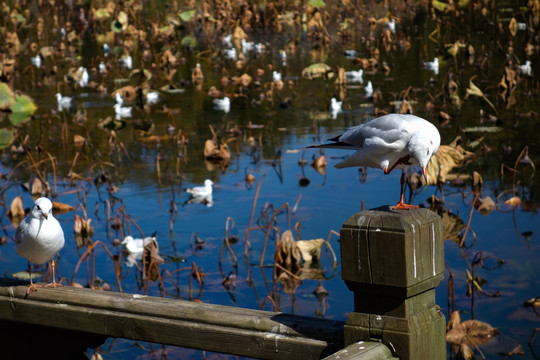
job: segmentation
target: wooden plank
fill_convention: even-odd
[[[387,360],[398,359],[393,357],[388,347],[378,342],[370,342],[360,341],[350,345],[343,349],[323,359],[326,360],[351,360],[358,359],[381,360]]]
[[[83,331],[88,333],[192,348],[264,359],[292,359],[296,358],[317,359],[324,355],[328,355],[342,348],[343,340],[343,322],[272,312],[247,309],[132,294],[126,294],[69,287],[68,286],[52,289],[44,288],[26,297],[26,285],[0,286],[0,320],[71,330]]]

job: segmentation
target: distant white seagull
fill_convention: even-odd
[[[149,104],[155,104],[159,101],[160,95],[159,97],[159,92],[155,91],[149,91],[146,95],[146,102]]]
[[[123,107],[121,104],[117,103],[114,106],[116,117],[117,119],[122,118],[131,117],[132,115],[132,107]]]
[[[439,71],[439,61],[438,57],[436,57],[430,62],[424,62],[424,67],[432,71],[437,75],[438,75]]]
[[[364,89],[365,91],[366,97],[371,98],[373,94],[373,88],[372,83],[373,82],[369,81],[368,82]]]
[[[120,92],[116,92],[115,97],[115,102],[116,104],[123,105],[124,103],[124,99]]]
[[[150,236],[143,238],[134,238],[129,235],[125,237],[121,244],[124,246],[129,255],[126,259],[126,266],[131,267],[135,264],[135,260],[139,261],[142,260],[143,255],[145,246],[152,242],[156,242],[156,235],[155,233]]]
[[[80,79],[78,81],[79,86],[83,88],[87,86],[89,82],[89,76],[88,72],[86,68],[82,66],[80,66],[77,71],[80,75]]]
[[[346,58],[351,59],[353,59],[358,56],[358,52],[356,50],[352,49],[347,49],[349,50],[345,50],[344,55],[345,53]]]
[[[354,70],[346,71],[345,74],[347,78],[347,81],[352,82],[364,83],[363,82],[363,69],[356,70]]]
[[[229,48],[233,47],[232,40],[232,34],[228,34],[222,38],[223,45],[228,48]]]
[[[229,113],[230,111],[230,105],[231,105],[229,97],[225,97],[221,99],[218,98],[214,99],[213,98],[214,108],[217,110],[221,110],[225,112],[225,113]]]
[[[102,61],[101,61],[98,66],[99,72],[101,74],[105,73],[107,71],[107,67],[106,64]]]
[[[131,56],[127,54],[126,54],[119,59],[120,64],[121,64],[125,67],[130,70],[133,68],[133,60]]]
[[[208,179],[207,178],[204,182],[204,186],[199,186],[191,188],[186,189],[186,192],[190,193],[193,197],[202,197],[212,195],[213,191],[212,185],[214,184],[212,180]]]
[[[57,101],[58,111],[62,111],[63,109],[67,109],[71,107],[72,105],[72,97],[70,97],[64,96],[59,93],[56,93],[56,97]]]
[[[521,65],[519,65],[519,72],[524,75],[529,77],[532,76],[532,71],[531,62],[530,60],[526,60],[525,64]]]
[[[394,209],[411,209],[419,206],[405,204],[403,191],[405,180],[405,170],[408,166],[417,165],[421,167],[423,175],[427,177],[426,168],[431,157],[439,148],[441,139],[437,128],[430,122],[414,115],[406,114],[390,114],[372,120],[364,124],[353,127],[342,134],[330,139],[334,143],[308,146],[310,148],[331,148],[355,150],[355,152],[336,165],[339,169],[347,167],[365,166],[383,169],[385,174],[389,174],[392,170],[397,168],[402,170],[400,199]]]
[[[332,98],[331,101],[331,110],[332,118],[335,119],[337,118],[337,114],[342,112],[342,101],[337,101],[337,99],[336,98]]]
[[[282,66],[287,66],[287,54],[284,50],[280,50],[279,52],[279,56],[282,64]]]
[[[396,20],[395,19],[391,19],[390,21],[386,23],[386,28],[387,28],[393,33],[395,33],[396,30],[395,29]]]
[[[55,282],[54,265],[54,257],[63,247],[65,242],[64,235],[61,225],[54,217],[52,211],[53,206],[51,201],[45,197],[41,197],[36,200],[28,216],[23,219],[17,228],[15,236],[15,250],[18,255],[22,256],[28,260],[28,270],[30,277],[30,285],[27,291],[27,295],[37,290],[38,286],[33,283],[31,273],[31,263],[38,264],[43,264],[52,260],[51,264],[52,276],[52,283],[45,285],[47,287],[51,287],[62,286]]]
[[[110,53],[110,46],[106,43],[105,42],[102,46],[102,49],[105,57],[108,57]]]
[[[226,60],[227,59],[235,60],[237,59],[237,55],[236,48],[232,47],[234,48],[228,48],[224,50]]]
[[[42,58],[40,54],[35,55],[37,56],[31,57],[31,61],[32,65],[34,65],[37,69],[41,68],[42,62]]]
[[[274,82],[282,80],[282,78],[281,73],[277,71],[273,71],[272,76]]]
[[[244,39],[242,39],[241,42],[242,52],[245,54],[254,50],[255,48],[255,44],[254,42],[250,42]]]

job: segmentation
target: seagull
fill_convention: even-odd
[[[222,40],[224,46],[230,48],[233,46],[232,41],[232,34],[227,34],[229,35],[224,36]]]
[[[242,52],[245,54],[254,50],[255,48],[255,43],[253,42],[245,41],[247,40],[243,39],[241,41]]]
[[[35,67],[39,69],[41,67],[42,63],[42,59],[41,54],[37,54],[36,56],[32,57],[31,58],[31,62]]]
[[[115,103],[121,105],[125,104],[124,103],[124,101],[123,97],[120,92],[116,92],[115,97]]]
[[[277,71],[273,71],[272,76],[274,82],[282,80],[282,78],[281,73]]]
[[[236,60],[237,58],[237,53],[235,48],[224,49],[225,54],[225,58],[233,60]]]
[[[531,60],[526,60],[525,64],[521,65],[519,65],[519,69],[520,73],[526,76],[532,76]]]
[[[423,174],[427,179],[426,168],[428,163],[433,154],[439,149],[441,138],[436,127],[428,121],[412,114],[388,114],[352,128],[342,134],[330,139],[333,143],[309,146],[307,148],[331,148],[355,150],[357,151],[334,166],[339,169],[347,167],[364,166],[382,169],[386,175],[394,169],[398,168],[402,170],[400,199],[394,209],[408,209],[415,208],[419,206],[404,204],[404,196],[405,170],[408,166],[420,165]]]
[[[105,43],[102,45],[102,49],[105,57],[108,57],[110,53],[111,50],[109,45],[106,43]]]
[[[82,66],[80,67],[79,67],[77,72],[81,74],[81,77],[79,81],[78,82],[79,86],[83,88],[87,86],[89,82],[89,75],[87,69]]]
[[[156,241],[156,232],[150,236],[143,238],[134,238],[129,235],[125,237],[121,244],[125,246],[125,248],[129,255],[126,259],[126,263],[128,267],[132,267],[135,263],[134,259],[135,260],[141,261],[144,252],[144,248],[150,243]]]
[[[386,28],[387,28],[393,33],[395,33],[396,29],[395,31],[395,25],[396,21],[395,19],[391,19],[390,21],[386,23]]]
[[[119,59],[120,64],[121,64],[125,67],[130,70],[133,68],[133,60],[131,56],[127,54],[126,54]]]
[[[213,99],[214,107],[217,110],[222,110],[226,113],[229,113],[230,109],[230,99],[229,97],[225,97],[222,99],[218,99],[220,98]]]
[[[155,91],[151,91],[146,94],[146,102],[149,104],[156,104],[159,100],[159,92]]]
[[[57,103],[58,107],[58,111],[62,111],[64,109],[70,108],[72,105],[72,97],[69,97],[63,96],[59,93],[56,93]]]
[[[117,119],[118,118],[132,117],[132,107],[123,107],[122,104],[116,103],[114,106],[115,111]]]
[[[358,52],[356,50],[352,49],[346,49],[344,53],[347,59],[353,59],[358,56]]]
[[[98,66],[99,72],[101,74],[105,73],[107,69],[107,68],[106,64],[102,61],[101,61]]]
[[[65,242],[64,235],[61,225],[54,217],[52,211],[53,206],[51,201],[45,197],[41,197],[36,200],[28,216],[23,219],[17,228],[15,236],[15,250],[18,255],[25,257],[28,261],[28,270],[30,277],[30,285],[27,290],[27,295],[37,290],[38,286],[33,283],[31,273],[31,263],[42,264],[51,261],[52,279],[52,283],[45,285],[45,287],[56,287],[62,285],[55,282],[54,265],[54,257],[63,247]]]
[[[342,112],[342,101],[337,101],[337,99],[336,98],[332,98],[331,101],[331,108],[332,118],[335,119],[337,118],[337,114]]]
[[[363,69],[359,69],[358,71],[353,70],[347,71],[345,73],[346,76],[348,81],[353,82],[363,83]]]
[[[372,82],[370,81],[368,81],[368,83],[365,87],[364,89],[366,94],[366,97],[371,98],[373,94],[373,89]]]
[[[287,54],[284,50],[280,50],[279,52],[279,56],[282,63],[282,66],[287,66]]]
[[[213,190],[212,185],[214,184],[212,180],[208,179],[207,178],[204,182],[204,186],[199,186],[191,188],[186,189],[186,192],[190,193],[193,197],[205,197],[211,195],[212,195]]]
[[[433,71],[437,76],[439,72],[439,60],[436,56],[431,62],[424,62],[424,64],[425,68],[426,68]]]

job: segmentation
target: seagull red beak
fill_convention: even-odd
[[[424,178],[427,184],[428,179],[427,181],[427,175],[426,168],[424,167],[422,167],[422,171]]]
[[[48,219],[48,214],[46,213],[42,213],[42,215],[46,218],[44,219]]]

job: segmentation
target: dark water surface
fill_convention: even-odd
[[[242,67],[224,57],[221,38],[234,28],[205,33],[195,21],[181,22],[166,40],[151,36],[150,19],[166,24],[165,15],[189,6],[145,5],[148,15],[130,23],[149,33],[147,40],[155,57],[148,65],[143,61],[142,40],[130,51],[136,68],[146,68],[154,73],[149,85],[160,92],[160,101],[144,109],[132,100],[133,115],[114,131],[116,140],[110,142],[111,130],[97,125],[104,119],[114,115],[112,92],[125,85],[139,85],[117,61],[129,37],[120,31],[107,58],[91,32],[81,30],[81,42],[70,55],[45,58],[40,70],[30,65],[31,44],[58,46],[63,41],[57,27],[47,27],[46,36],[40,39],[32,26],[18,29],[23,48],[17,56],[18,75],[11,82],[12,87],[34,98],[38,109],[31,120],[18,128],[14,146],[25,141],[53,188],[54,200],[77,207],[76,211],[57,215],[66,235],[66,244],[59,256],[59,269],[65,283],[75,282],[88,287],[92,273],[85,262],[74,272],[86,246],[77,247],[74,225],[75,214],[91,219],[93,242],[100,241],[124,263],[126,256],[112,242],[130,233],[135,237],[157,233],[164,289],[158,281],[150,281],[147,288],[137,268],[122,264],[121,291],[273,311],[270,296],[282,312],[344,320],[353,307],[353,298],[340,277],[338,233],[342,223],[358,211],[396,202],[399,195],[399,171],[386,176],[380,169],[368,169],[366,178],[355,168],[338,170],[333,167],[346,153],[338,150],[326,151],[328,165],[323,175],[309,164],[318,152],[305,147],[375,117],[377,111],[396,112],[404,97],[413,105],[413,112],[438,126],[445,146],[461,135],[461,146],[476,155],[472,161],[452,172],[468,175],[463,184],[449,180],[442,185],[445,202],[437,210],[445,220],[445,278],[437,290],[437,301],[447,317],[452,310],[460,310],[462,320],[477,319],[498,328],[501,334],[481,348],[486,358],[499,358],[521,344],[525,360],[540,355],[539,337],[530,348],[527,342],[540,321],[538,312],[523,306],[523,302],[540,295],[539,195],[540,181],[534,169],[539,153],[538,24],[534,25],[534,13],[524,1],[489,3],[482,17],[482,3],[472,2],[458,11],[444,14],[427,5],[379,4],[327,5],[328,41],[310,39],[300,20],[308,7],[297,7],[300,18],[293,28],[269,28],[247,31],[250,41],[266,44],[262,54],[247,53]],[[270,204],[276,209],[287,203],[303,240],[327,237],[339,260],[333,269],[331,255],[324,249],[319,270],[292,289],[272,280],[276,236],[273,232],[266,249],[263,268],[259,266],[265,234],[263,230],[251,230],[248,258],[243,255],[256,189],[260,183],[253,224]],[[22,196],[24,207],[31,207],[33,197],[21,185],[37,178],[27,155],[6,149],[2,152],[3,198],[6,210],[15,196]],[[104,358],[204,358],[200,351],[111,339],[101,349]],[[337,87],[334,78],[302,78],[302,70],[313,63],[324,62],[337,74],[339,67],[357,71],[361,66],[343,54],[346,49],[357,49],[359,58],[371,58],[376,47],[381,53],[377,67],[364,70],[363,82]],[[7,278],[26,269],[26,260],[15,254],[12,241],[15,229],[3,210],[1,221],[7,241],[0,249],[0,273]],[[204,142],[212,137],[211,124],[219,139],[237,138],[227,143],[234,154],[226,167],[203,160]],[[470,177],[475,170],[483,177],[482,197],[489,196],[498,206],[487,215],[473,210],[464,246],[458,246],[468,221],[474,197]],[[532,76],[517,76],[514,106],[500,96],[499,84],[507,66],[514,69],[528,59],[532,62]],[[95,248],[95,274],[100,280],[94,285],[119,290],[113,261],[101,246]],[[206,178],[214,180],[213,205],[191,204],[185,188],[201,185]],[[63,81],[70,67],[87,66],[91,80],[107,88],[81,87]],[[400,20],[385,52],[384,25],[369,27],[369,17],[381,18],[390,10]],[[467,290],[467,269],[483,255],[485,267],[475,266],[475,275],[487,281],[472,298]],[[426,186],[411,192],[410,202],[428,207],[431,195],[442,198],[440,187]],[[158,58],[169,47],[177,57],[176,73],[168,82]],[[212,86],[232,96],[230,113],[215,109],[209,91]],[[254,79],[248,86],[223,85],[221,79],[247,73]],[[445,47],[458,41],[474,47],[475,55],[468,56],[463,46],[454,60]],[[338,25],[347,17],[356,21],[352,37],[338,37]],[[203,288],[189,288],[192,265],[205,274]],[[72,109],[58,111],[55,92],[74,97]],[[238,260],[237,267],[230,253],[224,250],[221,266],[217,266],[224,237],[229,237]],[[328,110],[332,96],[343,100],[343,111],[334,120]],[[201,89],[193,85],[191,72],[198,62],[205,76]],[[471,78],[493,105],[476,95],[465,96]],[[456,81],[461,105],[453,103],[447,87],[451,80]],[[272,86],[272,70],[280,71],[285,84],[280,91]],[[527,27],[513,36],[508,28],[512,16]],[[288,227],[286,210],[278,216],[275,225],[282,234]],[[451,272],[455,280],[455,305],[449,304],[448,281]],[[441,61],[438,75],[422,65],[437,56]],[[367,98],[363,87],[370,81],[382,97]],[[178,45],[190,33],[199,41],[192,49]],[[91,71],[103,59],[110,66],[107,76]],[[531,163],[519,162],[514,180],[512,170],[526,146]],[[513,182],[521,204],[514,207],[503,202],[512,197]],[[319,299],[313,292],[321,283],[329,294]],[[72,139],[75,134],[85,137],[86,144],[77,148]],[[439,121],[440,110],[453,116],[447,125]],[[275,10],[283,15],[294,6],[280,4]],[[236,276],[232,287],[222,282],[229,274]],[[42,12],[46,24],[52,24],[52,12]],[[287,50],[287,65],[280,60],[280,49]],[[252,185],[245,182],[247,172],[256,176]],[[84,121],[75,122],[77,110],[84,112]],[[50,166],[47,152],[56,159],[54,169]],[[204,241],[200,248],[195,247],[195,235]],[[122,226],[111,226],[116,213]],[[528,43],[535,49],[531,55],[524,52]],[[31,18],[34,22],[39,12],[31,7]],[[167,84],[177,87],[172,91],[162,91]],[[300,185],[300,178],[310,179],[307,186]],[[71,17],[60,12],[60,23]],[[256,69],[266,70],[257,80]],[[182,146],[179,131],[187,142]]]

